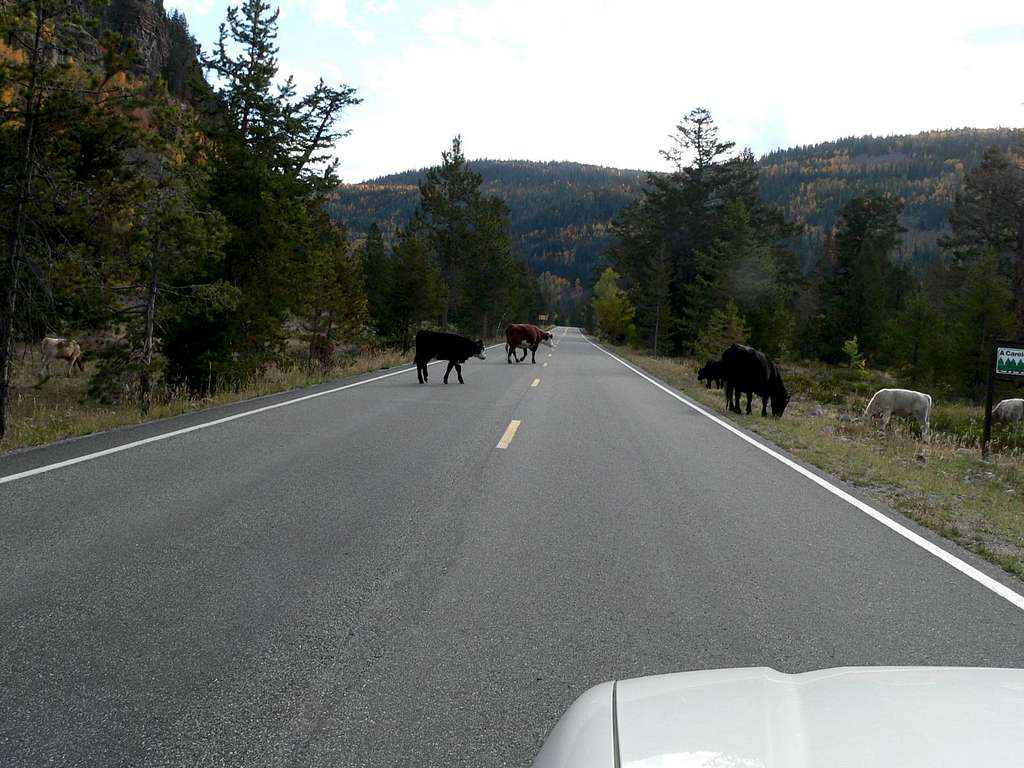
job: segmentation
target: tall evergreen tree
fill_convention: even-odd
[[[216,145],[211,176],[211,197],[229,225],[229,237],[224,247],[223,278],[239,290],[238,304],[218,317],[183,315],[167,334],[176,341],[168,347],[182,354],[169,354],[171,377],[191,384],[237,382],[251,375],[282,354],[285,318],[302,310],[302,293],[293,286],[311,284],[324,237],[320,217],[326,194],[337,184],[329,151],[343,134],[336,126],[346,108],[359,102],[350,87],[329,88],[321,82],[308,95],[298,98],[291,79],[277,87],[277,16],[263,0],[247,0],[239,7],[230,7],[215,52],[203,62],[218,78],[215,106],[206,126]],[[222,327],[219,333],[208,333],[211,323]],[[196,361],[205,361],[206,370],[196,370]]]
[[[386,297],[388,292],[389,266],[388,256],[379,226],[374,222],[370,227],[365,240],[360,246],[358,251],[365,290],[369,317],[375,328],[382,332],[386,326],[387,308]]]
[[[872,361],[883,346],[883,335],[887,317],[899,309],[898,287],[906,281],[893,262],[892,255],[904,230],[898,219],[903,207],[902,200],[887,194],[874,193],[852,200],[844,207],[834,236],[836,260],[835,268],[822,294],[825,312],[823,334],[823,353],[826,360],[836,362],[843,359],[842,349],[845,340],[857,335],[863,353]]]
[[[980,164],[970,170],[949,214],[952,234],[940,242],[959,262],[970,264],[982,256],[994,253],[998,258],[997,266],[1009,280],[1014,292],[1014,309],[1016,317],[1016,332],[1024,334],[1024,155],[1003,151],[993,146],[986,151]]]
[[[441,317],[441,326],[446,329],[451,319],[460,307],[469,266],[475,261],[474,244],[475,214],[480,210],[482,178],[468,167],[462,148],[461,137],[456,135],[449,150],[442,151],[442,165],[430,169],[419,186],[420,201],[412,226],[429,240],[446,287],[446,298]]]
[[[497,197],[484,195],[481,190],[482,178],[468,166],[462,150],[461,138],[456,136],[449,150],[443,151],[441,165],[430,169],[419,186],[420,202],[407,231],[428,243],[445,285],[446,297],[440,319],[443,329],[454,323],[484,337],[491,336],[494,326],[510,318],[522,286],[514,286],[519,271],[514,257],[510,232],[510,215],[507,205]]]
[[[404,231],[395,247],[385,295],[390,323],[388,334],[398,342],[404,352],[410,348],[417,328],[423,323],[435,319],[442,310],[447,297],[445,285],[440,271],[433,257],[430,243],[413,232]]]
[[[1010,335],[1014,329],[1013,296],[1009,282],[999,268],[999,257],[992,252],[980,256],[967,268],[962,289],[949,297],[947,311],[951,321],[952,351],[949,370],[959,392],[976,400],[982,397],[985,389],[992,342]]]
[[[638,310],[637,323],[644,338],[668,338],[676,352],[692,349],[712,309],[722,307],[728,298],[771,305],[764,322],[785,315],[789,327],[789,309],[796,292],[780,289],[795,277],[795,262],[781,246],[793,231],[779,213],[766,208],[757,198],[758,170],[749,150],[733,155],[734,143],[719,140],[717,129],[707,109],[693,109],[678,126],[670,147],[661,153],[675,168],[669,174],[650,174],[640,199],[621,213],[614,223],[615,242],[609,252],[609,261],[621,274],[625,285]],[[743,270],[760,270],[762,281],[770,283],[760,294],[751,289],[756,280]]]

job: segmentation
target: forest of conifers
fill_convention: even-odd
[[[155,388],[173,386],[198,394],[236,385],[272,364],[287,364],[286,341],[322,336],[350,345],[408,347],[417,327],[444,327],[474,336],[494,336],[505,323],[546,314],[661,353],[713,355],[731,340],[747,341],[773,354],[889,368],[904,382],[977,398],[990,339],[1024,335],[1024,164],[1020,131],[967,129],[888,138],[854,138],[771,153],[759,160],[731,143],[705,109],[690,110],[661,148],[667,168],[654,174],[561,162],[467,161],[459,136],[439,151],[439,165],[355,185],[340,185],[333,157],[345,117],[366,95],[347,85],[321,83],[308,93],[277,87],[277,15],[268,2],[247,0],[229,13],[220,44],[201,56],[182,14],[167,15],[157,0],[66,3],[14,0],[0,9],[0,206],[10,214],[0,219],[0,414],[5,414],[18,344],[35,344],[46,333],[92,339],[90,397],[136,397],[144,410]]]

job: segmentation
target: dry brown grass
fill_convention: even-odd
[[[30,352],[21,354],[12,392],[8,434],[0,445],[0,453],[162,418],[321,383],[409,363],[412,355],[391,351],[362,354],[345,360],[326,371],[318,370],[311,372],[300,364],[282,368],[272,366],[261,376],[236,389],[221,392],[211,397],[191,397],[182,389],[156,388],[149,413],[143,415],[137,405],[129,401],[107,406],[85,397],[92,365],[87,363],[86,372],[65,379],[61,365],[53,365],[53,375],[40,382],[38,356]]]
[[[852,484],[870,489],[904,514],[1024,579],[1024,455],[1020,433],[1000,426],[994,434],[996,450],[988,461],[981,460],[978,449],[981,409],[967,404],[936,402],[931,421],[932,433],[928,444],[921,443],[916,425],[896,422],[884,433],[878,423],[868,423],[860,416],[872,391],[883,386],[894,386],[891,378],[881,373],[813,365],[782,365],[784,378],[793,398],[782,419],[761,418],[759,400],[755,398],[752,416],[727,413],[723,391],[706,389],[696,380],[697,360],[656,358],[619,347],[617,352],[721,415],[766,438],[800,458]]]

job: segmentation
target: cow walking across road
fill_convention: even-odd
[[[752,395],[756,394],[762,398],[762,416],[767,416],[767,404],[770,399],[773,417],[781,417],[790,399],[777,367],[770,357],[764,353],[748,346],[733,344],[722,355],[721,364],[724,374],[727,404],[729,410],[740,414],[740,395],[746,393],[746,413],[750,415]]]
[[[525,351],[522,360],[525,360],[527,349],[532,355],[532,363],[536,363],[535,354],[541,343],[552,348],[552,334],[532,324],[511,324],[506,329],[506,340],[507,362],[512,364],[512,358],[515,357],[515,362],[519,363],[518,351],[521,347]]]
[[[461,366],[469,357],[476,357],[481,360],[486,359],[482,340],[472,340],[458,334],[421,330],[416,333],[415,342],[416,349],[414,361],[417,369],[419,383],[427,383],[428,377],[427,363],[433,359],[448,360],[448,366],[442,379],[447,385],[450,372],[455,369],[460,384],[464,382],[461,372]]]

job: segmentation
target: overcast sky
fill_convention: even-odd
[[[697,105],[710,108],[723,137],[762,154],[773,149],[855,135],[909,133],[938,128],[1024,126],[1024,0],[907,0],[711,2],[624,0],[281,0],[279,55],[282,72],[293,74],[303,90],[318,78],[355,87],[364,102],[348,111],[343,123],[353,134],[338,144],[341,177],[350,182],[434,164],[458,132],[468,158],[564,160],[627,168],[662,169],[667,166],[658,153],[682,116]],[[184,11],[197,41],[209,51],[229,3],[221,0],[164,0],[167,7]]]

